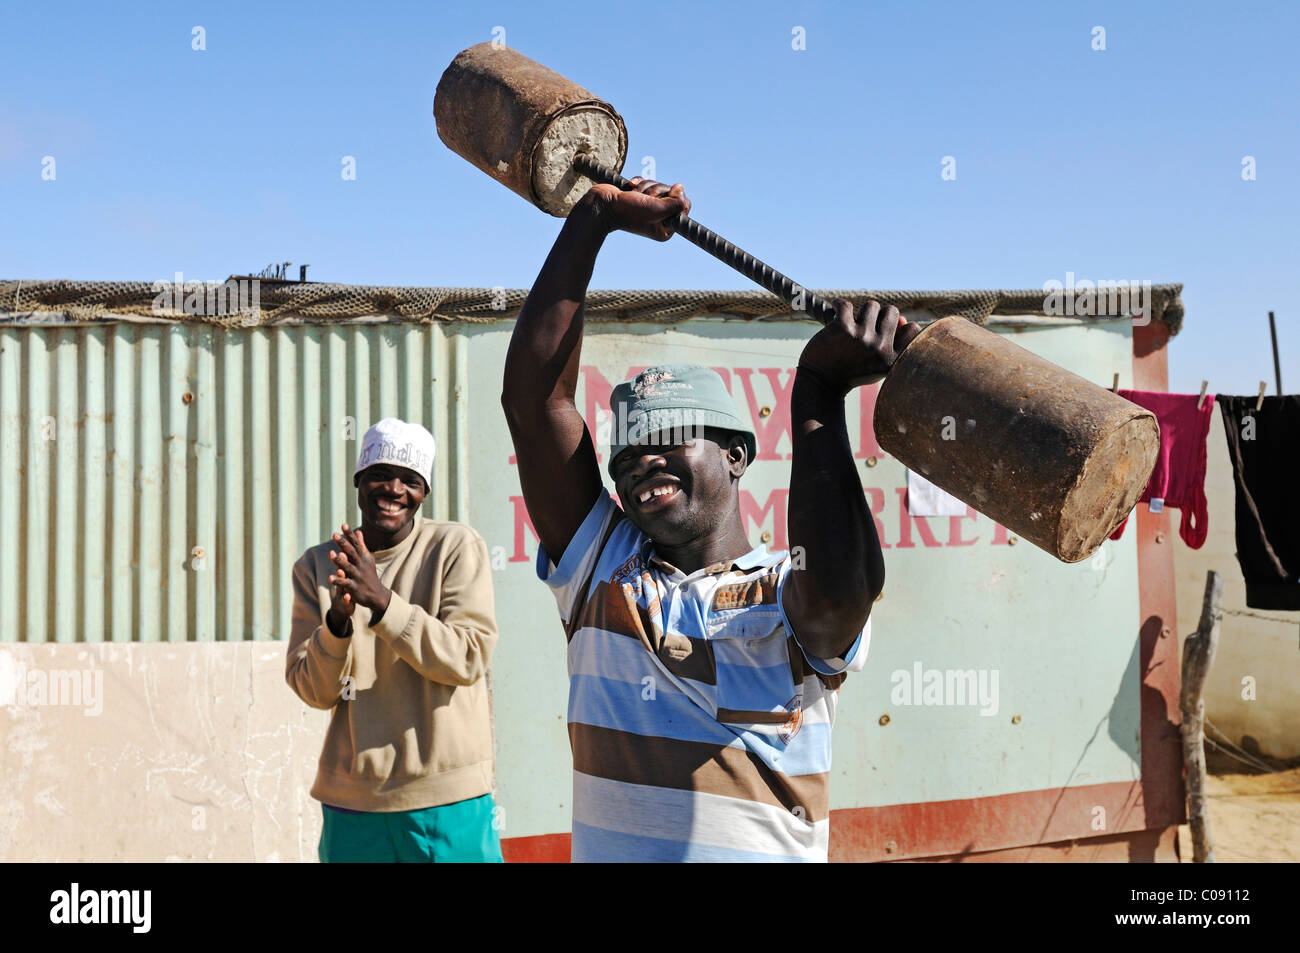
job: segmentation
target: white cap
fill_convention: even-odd
[[[427,485],[431,486],[432,467],[435,453],[435,442],[430,432],[421,425],[390,417],[381,420],[369,428],[364,435],[354,475],[374,465],[385,464],[403,467],[419,473],[424,479]]]

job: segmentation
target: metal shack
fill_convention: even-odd
[[[508,860],[567,860],[571,805],[564,638],[550,593],[533,575],[536,541],[523,505],[499,398],[503,357],[524,290],[385,288],[263,281],[238,308],[209,285],[0,281],[0,732],[0,860],[314,860],[321,812],[308,795],[327,715],[304,707],[282,681],[294,559],[358,511],[350,477],[360,435],[373,420],[390,415],[424,422],[439,441],[433,486],[422,515],[470,522],[490,545],[501,637],[491,674],[501,832]],[[964,516],[910,517],[904,467],[878,449],[871,425],[875,387],[850,395],[848,424],[889,567],[867,665],[842,687],[833,742],[831,853],[833,860],[1172,860],[1184,805],[1178,725],[1178,646],[1169,516],[1138,507],[1133,531],[1082,563],[1065,566],[969,508]],[[609,388],[651,363],[682,361],[715,366],[759,437],[759,457],[741,485],[744,517],[754,540],[784,548],[789,470],[789,391],[798,354],[814,327],[765,293],[604,291],[590,296],[580,402],[602,454],[607,450]],[[1155,286],[1140,316],[1047,316],[1043,292],[871,292],[919,321],[960,313],[1098,384],[1167,389],[1165,345],[1181,324],[1180,285]]]

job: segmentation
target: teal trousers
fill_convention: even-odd
[[[495,805],[491,794],[431,808],[404,812],[358,812],[322,805],[323,824],[318,854],[321,863],[469,862],[503,862],[494,814]]]

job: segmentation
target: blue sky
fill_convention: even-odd
[[[0,100],[0,278],[218,279],[280,261],[309,262],[312,280],[380,284],[528,287],[560,225],[454,156],[437,138],[430,109],[438,77],[456,53],[504,28],[506,42],[613,102],[629,126],[629,175],[652,155],[660,178],[685,183],[698,219],[810,287],[1033,288],[1064,277],[1185,283],[1186,327],[1170,346],[1171,390],[1251,393],[1273,377],[1266,313],[1277,311],[1286,390],[1300,389],[1300,319],[1294,295],[1300,239],[1300,81],[1294,45],[1300,24],[1297,4],[1097,3],[658,3],[639,6],[543,3],[270,5],[229,2],[186,4],[10,4],[0,44],[6,74]],[[742,288],[745,280],[680,239],[660,246],[620,234],[606,245],[592,287]],[[356,157],[356,180],[341,178],[343,156]],[[956,159],[956,179],[940,178],[944,156]],[[41,178],[43,157],[55,157],[55,180]],[[206,50],[192,50],[193,27],[203,27]],[[1254,156],[1256,179],[1241,178],[1245,156]],[[1096,26],[1105,27],[1105,51],[1092,49]],[[802,26],[806,50],[791,49],[794,28]]]

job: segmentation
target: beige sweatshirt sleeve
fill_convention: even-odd
[[[491,568],[486,544],[478,534],[468,529],[451,543],[441,567],[440,597],[436,617],[394,591],[382,619],[371,627],[372,631],[391,646],[395,653],[426,679],[450,686],[471,685],[484,676],[498,637],[495,619]]]
[[[286,663],[286,680],[295,693],[310,707],[329,710],[338,702],[342,689],[342,682],[349,663],[351,639],[335,637],[324,623],[326,608],[322,606],[309,552],[295,564],[292,570],[294,599],[290,639]]]

